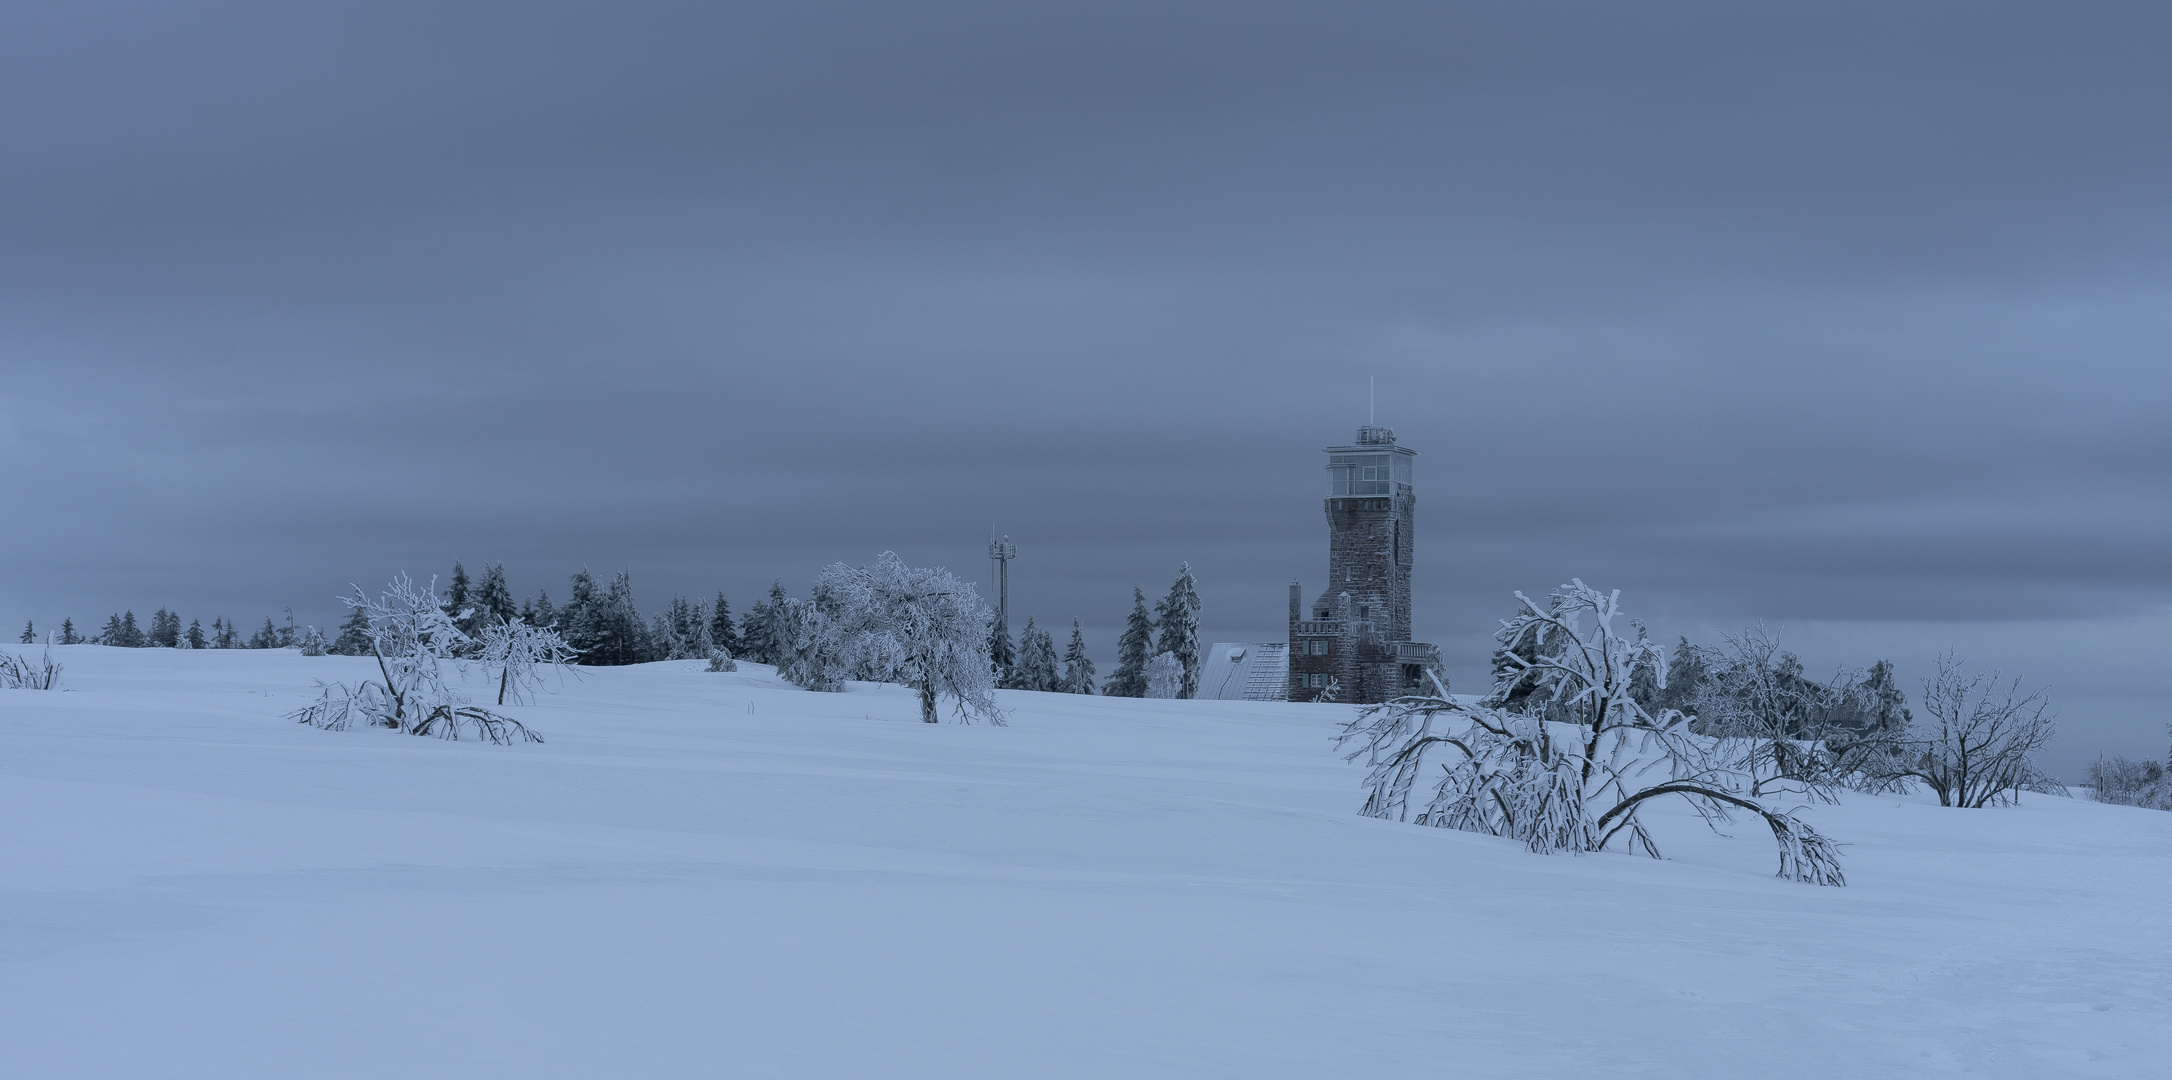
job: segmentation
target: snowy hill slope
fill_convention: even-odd
[[[1861,798],[1809,811],[1818,828],[1847,844],[1847,889],[1775,881],[1769,837],[1750,822],[1726,839],[1678,818],[1663,821],[1664,863],[1624,856],[1541,857],[1492,838],[1358,819],[1358,770],[1333,756],[1327,735],[1345,707],[1236,702],[1158,702],[1004,693],[1012,727],[923,726],[906,691],[869,685],[838,696],[799,692],[759,668],[709,675],[695,661],[598,670],[519,713],[548,743],[508,747],[309,729],[281,720],[318,678],[357,678],[365,661],[279,652],[60,649],[63,692],[0,691],[0,1073],[19,1077],[758,1076],[924,1077],[1741,1076],[2172,1076],[2172,815],[2035,796],[2020,808],[1955,812],[1912,798]]]

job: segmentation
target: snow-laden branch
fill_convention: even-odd
[[[1681,797],[1715,828],[1734,811],[1754,812],[1770,826],[1779,848],[1781,877],[1831,886],[1844,884],[1834,845],[1793,814],[1769,808],[1749,793],[1755,779],[1714,752],[1714,741],[1691,733],[1689,717],[1672,708],[1648,713],[1631,689],[1641,681],[1665,687],[1665,654],[1640,631],[1632,639],[1615,630],[1619,593],[1601,593],[1576,580],[1549,595],[1544,607],[1518,592],[1519,609],[1497,632],[1496,685],[1487,699],[1471,705],[1450,698],[1436,676],[1431,694],[1412,695],[1366,709],[1344,726],[1337,743],[1368,767],[1365,815],[1513,838],[1540,853],[1598,851],[1614,845],[1658,857],[1658,847],[1638,819],[1639,810],[1655,797]]]
[[[446,681],[444,667],[462,668],[460,656],[474,648],[477,642],[459,629],[457,621],[471,612],[447,613],[435,591],[435,579],[427,586],[418,586],[402,573],[379,598],[369,598],[359,587],[341,602],[360,613],[381,678],[349,685],[318,683],[319,700],[287,715],[298,722],[334,731],[366,726],[388,728],[408,734],[453,739],[473,737],[500,744],[543,740],[514,718],[474,705]]]

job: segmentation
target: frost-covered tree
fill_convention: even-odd
[[[1073,631],[1064,654],[1064,669],[1060,689],[1064,693],[1091,695],[1095,693],[1095,666],[1088,656],[1080,623],[1074,618]]]
[[[444,600],[448,613],[453,615],[463,633],[472,638],[477,631],[476,618],[477,606],[472,602],[471,591],[472,582],[460,561],[456,560],[447,588]],[[463,619],[461,612],[467,613]]]
[[[73,625],[71,616],[64,619],[61,631],[61,644],[66,645],[83,644],[84,640]]]
[[[826,568],[816,591],[826,622],[818,631],[852,677],[905,684],[918,692],[923,721],[937,723],[939,698],[952,698],[958,719],[968,724],[977,718],[999,726],[1006,722],[993,697],[994,684],[985,646],[992,612],[972,586],[940,568],[908,568],[895,553],[885,551],[871,565],[854,567],[839,563]]]
[[[2172,777],[2156,760],[2134,761],[2118,756],[2107,758],[2101,756],[2087,769],[2087,783],[2095,802],[2172,811]]]
[[[162,607],[154,612],[145,644],[155,647],[173,648],[177,646],[181,630],[180,621],[177,614]]]
[[[1520,609],[1495,635],[1506,657],[1491,693],[1476,705],[1452,699],[1433,675],[1433,691],[1366,708],[1344,726],[1337,741],[1369,767],[1364,815],[1513,838],[1537,853],[1598,851],[1614,845],[1658,857],[1656,844],[1639,820],[1639,809],[1655,798],[1680,798],[1716,828],[1736,811],[1762,819],[1777,842],[1781,877],[1820,884],[1844,884],[1835,846],[1789,810],[1775,809],[1750,794],[1752,778],[1690,729],[1688,717],[1672,709],[1654,715],[1638,703],[1634,688],[1642,673],[1664,688],[1666,653],[1639,630],[1633,638],[1616,629],[1619,597],[1574,581],[1552,593],[1543,606],[1517,593]]]
[[[299,640],[298,647],[303,656],[325,656],[329,651],[329,643],[324,634],[311,624],[306,627]]]
[[[1057,692],[1061,690],[1062,678],[1058,658],[1051,635],[1045,630],[1038,627],[1031,616],[1021,636],[1019,654],[1008,688],[1044,692]]]
[[[116,647],[138,648],[147,646],[147,638],[139,626],[133,612],[129,611],[111,617],[99,637],[98,644]]]
[[[543,671],[555,671],[560,677],[573,670],[572,664],[578,655],[553,628],[532,626],[516,618],[496,619],[485,627],[474,654],[480,665],[497,671],[497,705],[505,705],[509,698],[516,704],[523,704],[526,693],[544,689]]]
[[[522,606],[521,617],[523,621],[536,626],[552,626],[560,622],[562,617],[548,596],[547,590],[539,590],[537,597]]]
[[[1196,615],[1203,605],[1197,593],[1193,576],[1187,562],[1180,566],[1179,574],[1169,591],[1157,606],[1155,616],[1157,631],[1156,652],[1174,654],[1183,671],[1180,697],[1188,699],[1195,695],[1199,682],[1201,659]]]
[[[2066,788],[2039,768],[2034,760],[2056,734],[2055,718],[2042,691],[2021,692],[2019,679],[2002,684],[1997,673],[1968,675],[1961,660],[1950,654],[1939,658],[1935,672],[1925,680],[1922,707],[1925,716],[1895,740],[1881,774],[1895,780],[1921,781],[1937,795],[1942,806],[1973,808],[2010,803],[2023,791],[2065,794]]]
[[[542,740],[516,719],[470,703],[446,678],[446,667],[459,671],[462,655],[476,644],[456,626],[455,617],[467,609],[448,614],[432,580],[429,586],[418,586],[402,573],[375,599],[356,586],[354,595],[341,600],[351,608],[362,608],[380,678],[353,685],[318,683],[319,700],[288,715],[299,722],[332,731],[358,727],[383,727],[408,734],[454,739],[473,737],[500,744]]]
[[[367,612],[364,608],[351,608],[346,619],[339,628],[329,652],[338,655],[361,656],[370,654],[370,638],[368,633]]]
[[[771,611],[768,634],[773,637],[778,674],[799,689],[829,693],[844,691],[846,678],[872,678],[846,654],[836,626],[836,604],[820,581],[807,601],[788,597]]]
[[[1176,699],[1184,696],[1184,665],[1175,653],[1164,651],[1156,654],[1145,666],[1146,687],[1145,698]]]
[[[711,612],[709,628],[710,640],[715,647],[734,657],[740,655],[744,648],[741,637],[735,626],[729,603],[723,592],[719,590]]]
[[[1141,590],[1134,585],[1134,607],[1127,618],[1126,627],[1119,639],[1117,665],[1102,691],[1108,696],[1137,698],[1146,696],[1147,688],[1146,666],[1152,655],[1154,623]]]
[[[774,581],[765,600],[754,603],[742,621],[742,655],[755,662],[782,667],[791,636],[784,624],[789,599],[781,581]]]
[[[27,644],[34,643],[36,639],[33,621],[26,621],[26,625],[19,638],[19,643]]]
[[[183,640],[186,648],[197,650],[208,648],[210,643],[204,632],[199,619],[192,619]]]
[[[476,587],[473,599],[478,627],[494,625],[519,616],[518,606],[511,591],[502,563],[486,564],[483,575]]]
[[[252,635],[247,644],[249,649],[270,649],[279,647],[280,637],[279,630],[271,618],[267,616],[262,627]]]

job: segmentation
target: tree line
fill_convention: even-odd
[[[234,649],[310,648],[314,627],[297,627],[290,607],[282,624],[267,616],[261,627],[245,639],[234,623],[220,615],[207,630],[198,619],[191,619],[184,629],[179,615],[162,607],[153,613],[148,628],[141,625],[131,609],[111,615],[102,629],[94,635],[84,636],[70,618],[65,618],[52,643],[65,645],[92,644],[129,648]],[[30,644],[40,640],[33,620],[28,620],[19,636],[19,643]]]

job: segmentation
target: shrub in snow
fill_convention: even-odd
[[[1483,701],[1470,706],[1450,698],[1435,674],[1433,691],[1366,708],[1344,726],[1337,741],[1369,766],[1365,815],[1509,837],[1540,853],[1600,851],[1614,844],[1658,858],[1658,848],[1637,817],[1642,806],[1659,797],[1681,797],[1715,828],[1737,811],[1753,813],[1770,828],[1779,850],[1779,876],[1819,884],[1844,885],[1835,846],[1789,811],[1772,809],[1749,793],[1755,779],[1715,748],[1715,741],[1690,732],[1688,717],[1676,709],[1648,713],[1631,688],[1642,680],[1665,686],[1666,655],[1640,631],[1633,640],[1615,630],[1619,593],[1602,594],[1578,580],[1551,594],[1544,608],[1518,593],[1522,610],[1501,625],[1494,689]]]
[[[713,646],[709,655],[706,670],[712,673],[733,672],[737,670],[736,662],[728,650],[720,646]]]
[[[1753,780],[1750,792],[1755,796],[1784,791],[1830,800],[1837,785],[1884,792],[1896,785],[1881,765],[1911,718],[1891,677],[1891,664],[1881,661],[1867,672],[1843,670],[1824,683],[1808,678],[1799,659],[1780,648],[1776,638],[1758,626],[1726,638],[1722,649],[1700,649],[1683,642],[1675,651],[1675,667],[1686,667],[1694,685],[1681,695],[1648,685],[1640,687],[1639,700],[1650,710],[1657,701],[1679,701],[1693,716],[1694,731],[1719,738]],[[1680,678],[1670,670],[1670,684]]]
[[[1148,698],[1169,699],[1181,698],[1184,694],[1185,671],[1183,663],[1174,652],[1160,652],[1148,661],[1144,669],[1146,688],[1144,696]]]
[[[36,661],[11,652],[0,651],[0,688],[51,690],[55,685],[62,666],[51,659],[49,642],[47,648]]]
[[[434,586],[418,587],[403,573],[375,600],[359,589],[342,603],[362,612],[370,647],[382,677],[355,685],[318,683],[319,700],[287,715],[300,722],[332,731],[364,726],[384,727],[409,734],[456,739],[472,736],[497,744],[542,740],[517,720],[474,705],[445,681],[444,664],[460,668],[459,654],[475,645],[442,607]]]
[[[299,646],[302,655],[314,657],[328,655],[330,644],[322,632],[310,625],[301,636]]]
[[[826,569],[817,588],[819,653],[837,677],[901,683],[918,691],[922,720],[937,723],[939,697],[949,696],[962,723],[980,719],[999,726],[1006,722],[994,699],[994,677],[986,647],[994,612],[978,597],[974,586],[939,568],[911,568],[891,552],[882,552],[871,566],[851,567],[839,562]]]
[[[1880,759],[1869,767],[1873,775],[1897,783],[1920,782],[1931,788],[1944,806],[1975,808],[2012,802],[2020,791],[2066,794],[2064,786],[2044,772],[2032,760],[2056,734],[2055,719],[2042,692],[2020,693],[2018,678],[2002,685],[1997,674],[1966,675],[1961,661],[1950,654],[1939,659],[1935,673],[1924,681],[1923,720],[1912,722],[1906,731],[1884,747]]]
[[[502,618],[484,627],[475,657],[487,669],[494,668],[499,671],[497,704],[505,705],[509,697],[517,704],[521,704],[526,691],[543,689],[541,669],[553,669],[561,675],[572,670],[571,663],[578,655],[551,626],[534,626],[515,618]]]
[[[2110,758],[2101,757],[2088,768],[2087,782],[2097,802],[2172,811],[2172,778],[2168,776],[2163,766],[2154,761],[2132,761],[2118,755]]]

